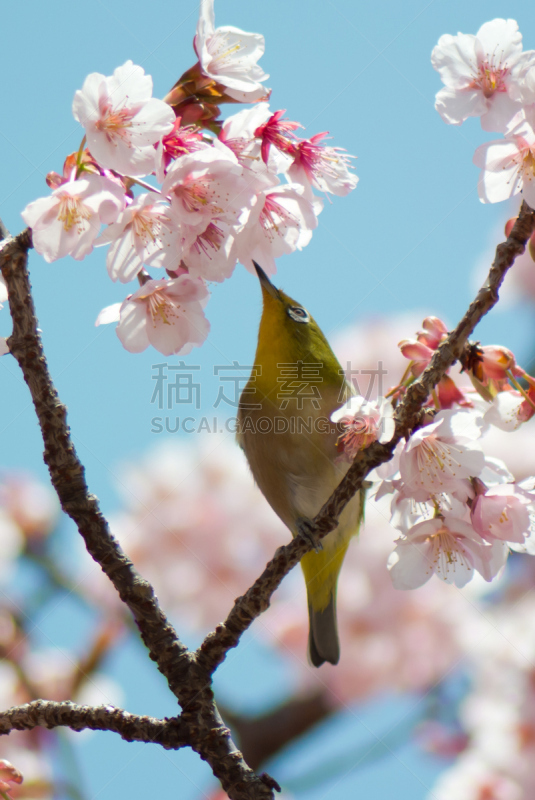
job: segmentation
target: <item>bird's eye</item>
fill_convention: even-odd
[[[308,313],[304,308],[295,306],[293,307],[288,307],[287,312],[290,317],[294,320],[301,323],[307,323],[310,321],[310,317]]]

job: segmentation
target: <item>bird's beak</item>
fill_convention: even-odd
[[[253,264],[257,273],[263,291],[265,291],[272,297],[276,299],[280,299],[280,295],[278,290],[270,281],[263,269],[253,259]]]

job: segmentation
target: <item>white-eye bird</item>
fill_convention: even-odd
[[[253,261],[260,280],[263,298],[263,308],[253,371],[240,399],[237,438],[244,451],[256,482],[266,499],[294,536],[306,530],[306,522],[314,517],[336,488],[349,468],[349,464],[339,462],[336,441],[342,430],[330,421],[331,414],[348,400],[354,392],[320,328],[305,309],[271,283],[262,269]],[[327,661],[335,665],[339,661],[340,653],[336,619],[336,594],[338,577],[350,539],[357,534],[362,517],[364,490],[354,496],[340,515],[338,527],[321,540],[321,549],[307,553],[301,561],[306,583],[310,623],[309,642],[309,657],[315,667]]]

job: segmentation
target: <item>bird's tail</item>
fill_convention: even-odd
[[[318,668],[325,662],[337,664],[340,657],[340,646],[338,636],[336,614],[336,598],[338,578],[351,536],[356,534],[363,519],[366,486],[363,486],[359,494],[358,521],[354,522],[347,536],[341,535],[340,527],[323,539],[323,549],[318,552],[309,552],[300,560],[306,581],[310,624],[309,635],[309,657],[312,664]]]
[[[309,603],[309,619],[310,623],[308,648],[309,658],[314,667],[319,667],[326,661],[336,665],[340,657],[340,648],[337,628],[336,613],[336,588],[331,596],[328,605],[321,611],[315,610]]]
[[[301,564],[305,577],[307,588],[310,627],[309,638],[309,657],[312,664],[317,667],[326,661],[334,664],[338,663],[340,655],[336,618],[336,593],[338,577],[347,548],[348,542],[343,542],[335,549],[327,545],[319,552],[309,552],[301,559]]]

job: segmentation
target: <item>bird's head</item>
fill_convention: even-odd
[[[340,384],[341,379],[339,363],[321,329],[306,309],[293,299],[272,284],[264,271],[257,263],[253,262],[260,281],[263,298],[263,312],[259,330],[257,351],[255,362],[270,373],[281,364],[293,364],[297,362],[320,364],[324,382]]]

